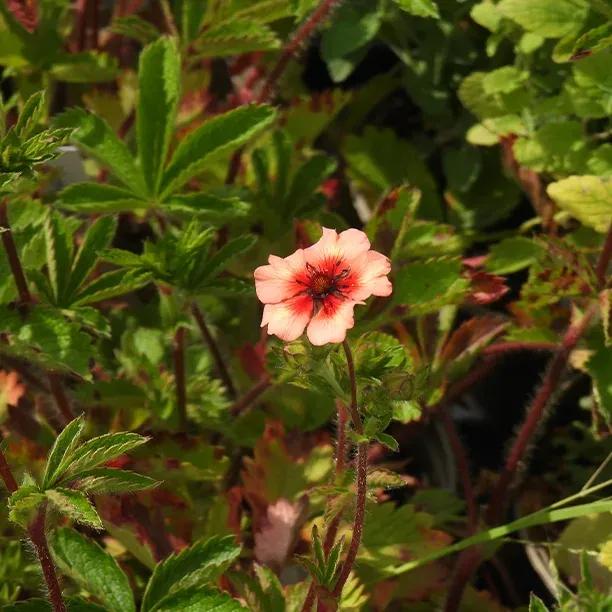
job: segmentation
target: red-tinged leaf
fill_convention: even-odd
[[[447,362],[452,361],[457,359],[467,351],[475,351],[488,343],[496,336],[503,332],[508,325],[502,318],[494,315],[489,316],[475,317],[464,322],[452,333],[441,352],[440,357],[442,361]]]
[[[509,287],[504,283],[506,278],[481,271],[468,271],[468,277],[471,282],[471,290],[468,299],[470,302],[481,305],[490,304],[500,299],[509,291]]]
[[[7,372],[0,370],[0,412],[5,405],[17,406],[19,399],[25,395],[26,390],[25,386],[21,384],[17,372],[13,371]]]
[[[37,0],[7,0],[7,8],[12,13],[15,18],[22,26],[26,30],[31,33],[35,31],[38,25],[38,4]]]

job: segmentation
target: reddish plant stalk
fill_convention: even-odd
[[[263,394],[267,390],[272,386],[272,382],[267,377],[263,378],[257,383],[239,399],[236,401],[230,409],[230,414],[235,417],[242,413],[245,410]]]
[[[343,403],[338,400],[336,403],[337,407],[337,423],[336,462],[335,470],[336,480],[343,473],[346,467],[346,445],[347,439],[346,435],[347,413]],[[329,553],[335,541],[340,522],[340,512],[334,518],[328,527],[323,546],[326,557]],[[313,580],[311,583],[302,607],[302,612],[310,612],[316,596],[316,586]]]
[[[174,339],[173,356],[175,380],[177,407],[180,428],[185,429],[187,424],[186,401],[186,387],[185,364],[185,327],[179,326],[175,333]]]
[[[268,76],[257,99],[259,103],[268,102],[277,86],[279,80],[291,60],[308,41],[316,31],[326,20],[332,12],[341,2],[341,0],[322,0],[318,6],[310,15],[306,21],[296,30],[291,38],[285,46],[277,62]]]
[[[547,408],[559,384],[567,365],[570,354],[583,334],[595,313],[595,306],[591,305],[580,320],[569,326],[562,340],[561,345],[549,363],[541,385],[528,408],[526,417],[507,455],[504,466],[493,490],[490,503],[487,512],[487,521],[491,524],[495,524],[501,520],[507,503],[508,493],[521,462],[537,430],[541,424]]]
[[[191,310],[194,317],[206,344],[213,357],[217,371],[232,400],[236,398],[236,389],[228,370],[223,357],[215,339],[211,333],[206,323],[203,312],[194,301],[191,306]]]
[[[557,349],[558,345],[552,342],[529,342],[509,341],[507,342],[500,342],[487,346],[483,351],[483,355],[496,355],[510,352],[527,351],[554,351]]]
[[[291,60],[307,42],[332,13],[333,9],[340,4],[343,0],[322,0],[306,20],[294,33],[283,49],[277,62],[269,74],[256,100],[260,104],[269,102],[276,88],[281,77]],[[232,156],[226,179],[226,184],[234,184],[241,167],[242,149],[238,149]]]
[[[60,376],[55,372],[48,372],[48,380],[50,389],[58,409],[62,416],[66,424],[74,419],[74,414],[72,410],[68,399],[63,388]]]
[[[478,510],[474,491],[471,479],[467,454],[451,417],[448,412],[446,405],[441,406],[440,415],[441,421],[447,435],[448,440],[454,455],[458,474],[462,487],[466,504],[467,512],[468,528],[470,533],[474,532],[476,528],[478,520]]]
[[[352,535],[347,554],[339,572],[338,578],[333,591],[333,596],[339,598],[352,569],[360,546],[364,525],[367,488],[367,464],[368,442],[360,442],[357,448],[356,471],[357,475],[356,482],[357,495],[355,513],[353,524]],[[359,414],[357,402],[357,385],[353,358],[348,341],[344,340],[343,347],[346,357],[351,389],[351,402],[349,407],[353,428],[358,435],[363,435],[363,425]]]
[[[459,558],[454,572],[452,577],[444,607],[444,612],[454,612],[458,610],[460,605],[465,588],[471,577],[478,567],[481,561],[481,556],[479,548],[469,548],[462,552]]]
[[[19,295],[20,301],[24,304],[29,304],[32,300],[28,287],[25,275],[21,264],[13,237],[8,218],[7,207],[7,200],[5,198],[0,201],[0,225],[3,229],[2,233],[0,234],[11,270]]]
[[[47,587],[49,596],[54,612],[66,612],[66,607],[62,597],[61,590],[52,558],[48,546],[45,531],[46,507],[44,503],[40,508],[35,518],[28,528],[28,533],[36,551]],[[4,453],[0,449],[0,475],[8,491],[12,494],[18,489],[18,485],[13,475]]]

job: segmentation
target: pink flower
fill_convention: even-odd
[[[354,229],[349,229],[338,234],[335,230],[323,228],[323,235],[317,243],[305,249],[300,249],[284,259],[273,255],[269,257],[269,264],[257,268],[254,273],[257,297],[265,304],[261,326],[267,325],[267,331],[286,341],[296,340],[307,329],[307,336],[313,345],[343,342],[347,330],[354,326],[353,309],[356,304],[363,304],[365,299],[372,295],[387,296],[392,293],[392,286],[386,275],[390,272],[391,264],[387,257],[370,249],[370,243],[364,232]]]
[[[304,509],[303,504],[293,503],[281,497],[273,504],[268,506],[263,528],[254,535],[255,546],[254,553],[257,560],[262,564],[282,566],[290,551],[294,542],[298,525],[303,514]]]

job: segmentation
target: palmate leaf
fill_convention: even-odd
[[[24,484],[8,498],[8,516],[10,520],[24,528],[30,523],[36,510],[45,499],[45,496],[36,485]]]
[[[48,369],[71,372],[83,378],[90,378],[89,364],[93,351],[91,336],[83,332],[80,326],[68,320],[60,310],[39,305],[31,310],[26,321],[13,309],[0,306],[0,327],[8,336],[9,344],[0,344],[0,352],[18,356]]]
[[[90,439],[71,451],[70,455],[65,457],[60,468],[66,477],[71,477],[84,471],[97,467],[106,462],[130,451],[146,443],[148,438],[132,432],[122,432],[118,433],[111,433]]]
[[[256,237],[249,234],[232,239],[228,242],[211,257],[207,260],[204,270],[204,276],[207,280],[212,278],[222,271],[233,258],[249,250],[256,243]]]
[[[42,486],[43,489],[51,488],[60,478],[68,463],[68,459],[78,444],[82,435],[85,425],[84,416],[80,415],[69,423],[60,433],[56,439],[50,451],[43,477]]]
[[[280,47],[280,41],[270,28],[247,17],[242,18],[233,18],[229,21],[214,25],[201,34],[195,42],[196,53],[198,57],[221,57],[240,54],[255,51],[267,51],[276,49]]]
[[[159,482],[149,477],[127,470],[101,467],[81,471],[66,478],[66,481],[73,481],[78,489],[90,494],[127,493],[152,488],[158,486]]]
[[[440,17],[438,8],[433,0],[394,0],[395,3],[403,10],[413,15],[421,17],[429,17],[438,18]]]
[[[222,224],[237,218],[244,217],[248,214],[251,208],[249,204],[237,196],[225,196],[206,193],[191,193],[172,196],[164,205],[164,210],[189,219],[196,217],[201,221],[205,221],[209,223]]]
[[[165,598],[162,601],[155,609],[156,612],[247,612],[247,609],[243,607],[240,603],[227,594],[212,588],[204,588],[198,587],[181,591]]]
[[[275,110],[268,106],[245,106],[210,119],[182,140],[175,152],[164,174],[161,187],[162,198],[167,198],[193,177],[203,170],[211,154],[240,146],[272,122],[275,115]]]
[[[21,139],[26,139],[32,134],[43,117],[45,110],[45,101],[46,97],[44,89],[31,95],[25,103],[20,113],[17,121],[14,127],[15,134]]]
[[[113,270],[100,276],[86,286],[76,295],[72,303],[72,307],[83,306],[110,299],[133,291],[147,284],[150,280],[150,276],[148,272],[125,270]]]
[[[138,198],[133,192],[126,189],[106,184],[90,183],[75,183],[65,188],[59,195],[56,205],[60,208],[79,213],[107,213],[130,212],[145,210],[150,205],[146,200]]]
[[[70,528],[60,528],[54,532],[51,538],[51,546],[54,558],[62,570],[104,605],[105,609],[114,612],[135,612],[135,605],[128,579],[112,556],[105,551],[97,544]]]
[[[139,63],[139,96],[136,127],[139,155],[148,190],[151,195],[157,194],[168,149],[175,125],[176,113],[180,92],[180,56],[173,38],[163,37],[148,46],[141,53]]]
[[[206,585],[219,577],[240,554],[240,547],[236,545],[233,536],[215,536],[207,540],[198,542],[178,554],[172,555],[157,565],[147,585],[144,595],[141,608],[142,612],[148,612],[179,609],[171,606],[175,606],[177,601],[181,601],[180,594],[186,592],[190,587]]]
[[[61,299],[64,293],[68,278],[67,272],[70,268],[73,247],[71,235],[66,231],[66,227],[62,219],[59,215],[49,212],[45,220],[44,229],[46,252],[46,261],[49,281],[52,293],[53,301],[53,305],[61,305]]]
[[[81,148],[111,171],[114,176],[118,179],[132,192],[137,196],[146,197],[147,192],[142,171],[138,168],[133,157],[124,142],[120,140],[105,120],[87,112],[82,109],[75,108],[65,112],[56,118],[56,124],[62,127],[76,128],[72,135],[72,140]]]
[[[76,522],[91,528],[101,530],[103,527],[102,521],[94,507],[88,499],[86,495],[80,491],[58,487],[44,492],[46,496],[59,512]]]
[[[94,222],[89,228],[83,237],[81,245],[72,263],[69,276],[69,280],[65,292],[65,301],[71,304],[71,299],[86,280],[97,262],[100,252],[109,246],[114,236],[117,225],[116,219],[109,217],[104,217]]]

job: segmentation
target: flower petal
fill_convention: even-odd
[[[336,263],[341,256],[338,244],[338,235],[336,231],[328,228],[322,228],[323,232],[322,237],[313,245],[304,250],[304,256],[307,263],[315,267],[332,271]]]
[[[307,295],[298,295],[278,304],[265,304],[264,309],[261,326],[268,325],[267,330],[268,334],[276,336],[285,341],[292,341],[301,336],[312,315],[313,307],[313,301],[311,297]]]
[[[259,300],[265,304],[275,304],[292,297],[305,288],[298,281],[305,277],[306,263],[303,249],[298,250],[284,259],[273,255],[269,257],[269,265],[259,266],[254,273],[256,292]]]
[[[371,244],[366,234],[362,231],[353,228],[340,232],[338,239],[338,247],[342,254],[342,256],[350,266],[354,260],[369,251]]]
[[[342,290],[350,299],[359,301],[364,300],[373,295],[385,297],[391,294],[392,290],[392,286],[386,276],[391,270],[391,264],[388,258],[379,252],[373,251],[368,251],[352,263],[351,270],[351,274],[346,280],[346,287]]]
[[[340,343],[346,338],[346,331],[354,326],[353,308],[357,302],[350,300],[342,300],[333,296],[328,296],[324,301],[320,309],[310,322],[307,331],[307,335],[310,341],[313,345],[320,346],[329,343]]]

